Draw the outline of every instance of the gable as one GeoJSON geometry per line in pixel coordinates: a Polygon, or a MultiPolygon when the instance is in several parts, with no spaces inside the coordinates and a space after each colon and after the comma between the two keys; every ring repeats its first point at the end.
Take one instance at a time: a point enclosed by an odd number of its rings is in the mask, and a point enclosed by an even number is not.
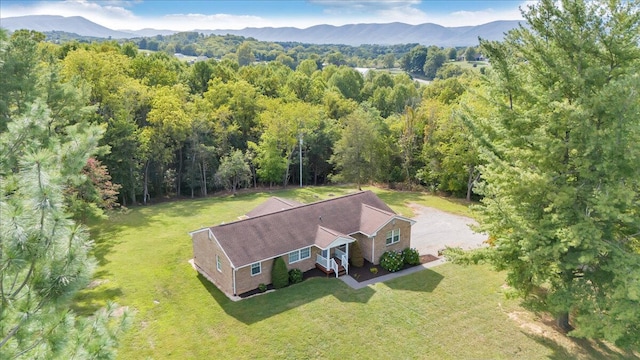
{"type": "Polygon", "coordinates": [[[253,209],[245,215],[249,218],[269,214],[303,205],[303,204],[296,201],[281,198],[277,197],[270,197],[270,198],[253,209]]]}
{"type": "Polygon", "coordinates": [[[365,191],[331,199],[294,207],[209,228],[233,264],[238,268],[259,261],[283,255],[298,249],[316,245],[316,241],[320,227],[327,229],[336,236],[324,234],[319,244],[329,245],[339,238],[343,241],[349,241],[351,237],[343,234],[351,234],[361,232],[362,216],[367,218],[364,222],[368,229],[378,229],[396,215],[386,204],[370,191],[365,191]]]}

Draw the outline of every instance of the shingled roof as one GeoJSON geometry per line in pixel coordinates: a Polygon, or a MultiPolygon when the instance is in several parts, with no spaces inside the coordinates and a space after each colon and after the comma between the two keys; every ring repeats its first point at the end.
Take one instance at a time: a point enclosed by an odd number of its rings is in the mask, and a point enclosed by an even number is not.
{"type": "MultiPolygon", "coordinates": [[[[253,263],[283,255],[295,250],[314,245],[324,249],[332,243],[332,239],[339,239],[355,240],[348,235],[360,232],[371,236],[389,221],[398,215],[371,191],[364,191],[309,204],[287,207],[278,211],[254,215],[249,218],[209,228],[236,269],[253,263]]],[[[277,200],[271,204],[281,203],[277,200]]],[[[270,208],[266,205],[263,210],[270,208]]]]}
{"type": "Polygon", "coordinates": [[[266,201],[262,203],[252,210],[246,214],[246,217],[255,217],[272,213],[283,210],[288,209],[299,206],[304,204],[292,200],[284,199],[277,197],[271,197],[266,201]]]}

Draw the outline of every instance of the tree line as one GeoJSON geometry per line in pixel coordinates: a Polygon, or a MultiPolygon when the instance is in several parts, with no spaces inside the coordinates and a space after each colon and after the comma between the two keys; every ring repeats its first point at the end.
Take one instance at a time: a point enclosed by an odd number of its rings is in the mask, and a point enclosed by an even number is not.
{"type": "Polygon", "coordinates": [[[468,108],[478,105],[463,95],[477,83],[477,73],[461,72],[428,88],[421,87],[407,75],[372,70],[364,74],[346,65],[321,64],[312,59],[304,59],[293,69],[282,61],[256,62],[250,42],[239,43],[235,60],[210,60],[188,64],[162,52],[142,53],[131,43],[106,42],[89,44],[72,42],[56,45],[43,41],[41,34],[17,30],[8,40],[4,69],[13,75],[4,77],[0,110],[0,128],[5,129],[15,115],[22,113],[31,100],[42,94],[62,122],[75,123],[81,120],[101,126],[104,132],[100,141],[101,153],[96,156],[97,168],[107,171],[112,186],[96,193],[101,194],[119,192],[118,199],[122,205],[144,203],[169,196],[205,196],[224,187],[236,189],[240,186],[282,186],[299,182],[299,159],[295,154],[302,139],[303,183],[316,185],[330,181],[394,183],[398,182],[421,183],[436,189],[470,197],[476,171],[475,157],[465,158],[459,151],[468,147],[465,130],[454,113],[464,102],[468,108]],[[454,148],[443,146],[444,142],[459,144],[454,148]]]}

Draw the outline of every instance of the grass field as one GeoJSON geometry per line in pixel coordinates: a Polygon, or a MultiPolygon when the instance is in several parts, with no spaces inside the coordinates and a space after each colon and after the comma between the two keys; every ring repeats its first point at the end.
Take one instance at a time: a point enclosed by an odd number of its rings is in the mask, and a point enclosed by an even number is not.
{"type": "MultiPolygon", "coordinates": [[[[131,209],[126,213],[113,214],[109,220],[91,225],[91,232],[96,244],[94,252],[100,264],[95,275],[94,288],[81,292],[74,307],[78,311],[87,315],[111,300],[136,311],[134,321],[119,350],[120,359],[215,359],[274,358],[294,359],[319,358],[441,359],[452,358],[496,359],[505,358],[621,358],[625,357],[603,345],[570,340],[561,336],[553,336],[554,330],[519,306],[517,300],[507,300],[503,294],[504,275],[481,266],[465,267],[448,264],[355,291],[337,279],[314,278],[291,287],[234,303],[195,272],[188,263],[192,253],[189,231],[235,219],[272,195],[308,202],[344,194],[353,189],[334,187],[319,187],[179,201],[131,209]]],[[[407,216],[413,215],[406,203],[414,202],[465,215],[471,214],[464,204],[420,193],[398,192],[374,189],[395,210],[407,216]]]]}

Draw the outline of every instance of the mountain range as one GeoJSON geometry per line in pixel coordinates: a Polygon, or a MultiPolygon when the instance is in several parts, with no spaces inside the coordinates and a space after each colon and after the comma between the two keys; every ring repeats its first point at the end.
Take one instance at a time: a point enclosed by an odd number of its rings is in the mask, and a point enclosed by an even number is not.
{"type": "MultiPolygon", "coordinates": [[[[343,44],[348,45],[375,44],[384,45],[410,43],[441,46],[466,46],[478,44],[478,37],[489,40],[501,40],[506,32],[518,26],[520,21],[495,21],[483,25],[456,27],[446,27],[430,23],[411,25],[403,23],[369,24],[355,24],[339,26],[319,25],[303,29],[288,27],[247,28],[239,30],[192,30],[204,34],[224,35],[229,34],[255,38],[262,41],[283,42],[297,42],[315,44],[343,44]]],[[[135,30],[113,30],[78,16],[70,17],[43,15],[0,18],[0,27],[13,31],[20,29],[36,30],[41,32],[60,31],[91,37],[121,39],[173,34],[179,31],[149,29],[135,30]]]]}

